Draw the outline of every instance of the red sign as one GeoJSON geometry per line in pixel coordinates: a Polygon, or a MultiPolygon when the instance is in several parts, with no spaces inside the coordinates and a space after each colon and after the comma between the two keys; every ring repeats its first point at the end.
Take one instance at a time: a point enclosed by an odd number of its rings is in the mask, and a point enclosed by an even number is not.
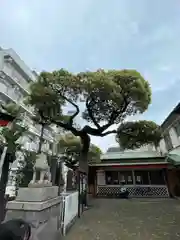
{"type": "Polygon", "coordinates": [[[4,113],[0,112],[0,126],[6,126],[14,120],[14,116],[13,118],[11,115],[4,113]]]}
{"type": "Polygon", "coordinates": [[[2,127],[7,126],[10,122],[11,121],[4,120],[0,120],[0,126],[2,127]]]}

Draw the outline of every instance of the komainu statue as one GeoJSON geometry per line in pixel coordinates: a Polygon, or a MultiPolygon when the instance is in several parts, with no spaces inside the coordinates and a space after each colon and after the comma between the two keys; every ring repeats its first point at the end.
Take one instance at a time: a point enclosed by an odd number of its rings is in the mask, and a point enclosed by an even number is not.
{"type": "Polygon", "coordinates": [[[40,153],[37,157],[36,162],[33,169],[33,177],[30,183],[29,182],[29,187],[37,187],[52,186],[51,179],[50,167],[49,166],[47,160],[47,155],[43,153],[40,153]],[[38,176],[39,174],[39,178],[38,176]]]}

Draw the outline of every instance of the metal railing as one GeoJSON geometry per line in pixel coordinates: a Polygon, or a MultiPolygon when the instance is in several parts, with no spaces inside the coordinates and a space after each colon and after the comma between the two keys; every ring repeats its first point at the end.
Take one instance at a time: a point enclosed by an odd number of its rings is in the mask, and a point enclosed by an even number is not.
{"type": "Polygon", "coordinates": [[[77,217],[78,213],[78,191],[74,191],[76,192],[66,193],[62,193],[63,202],[63,206],[62,211],[63,211],[62,218],[62,225],[61,223],[62,233],[64,235],[66,235],[66,230],[67,232],[68,227],[70,227],[74,219],[77,217]]]}

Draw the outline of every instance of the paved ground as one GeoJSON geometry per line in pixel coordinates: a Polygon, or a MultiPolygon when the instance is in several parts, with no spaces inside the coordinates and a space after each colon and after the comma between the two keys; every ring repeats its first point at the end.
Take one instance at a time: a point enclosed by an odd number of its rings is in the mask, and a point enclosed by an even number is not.
{"type": "Polygon", "coordinates": [[[93,204],[93,208],[85,212],[84,214],[75,224],[70,230],[64,240],[92,240],[96,239],[101,240],[125,240],[129,239],[138,240],[149,240],[153,239],[172,240],[180,239],[180,201],[167,199],[168,200],[143,200],[133,199],[129,200],[107,199],[97,199],[93,204]]]}

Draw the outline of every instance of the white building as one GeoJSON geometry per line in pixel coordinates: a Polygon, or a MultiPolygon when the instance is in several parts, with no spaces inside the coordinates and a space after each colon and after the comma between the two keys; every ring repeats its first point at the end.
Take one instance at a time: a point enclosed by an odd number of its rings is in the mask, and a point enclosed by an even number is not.
{"type": "Polygon", "coordinates": [[[163,138],[160,142],[160,149],[162,153],[162,154],[173,153],[180,151],[180,104],[178,104],[172,111],[164,121],[161,126],[163,131],[163,138]]]}
{"type": "MultiPolygon", "coordinates": [[[[25,149],[32,151],[37,151],[38,147],[39,139],[40,135],[41,127],[40,125],[34,123],[31,118],[33,115],[33,107],[28,107],[23,103],[24,99],[28,93],[28,89],[29,85],[32,81],[36,81],[37,77],[37,74],[26,66],[26,65],[15,52],[13,49],[4,49],[0,48],[0,100],[6,103],[13,102],[21,106],[24,111],[24,124],[29,126],[29,133],[22,137],[21,142],[24,146],[25,149]]],[[[45,141],[43,145],[42,149],[49,152],[49,154],[52,154],[53,147],[53,143],[56,135],[55,128],[51,127],[47,127],[44,132],[44,139],[45,141]]],[[[18,159],[13,164],[11,169],[9,183],[7,189],[8,193],[12,194],[12,190],[11,185],[13,184],[14,172],[16,172],[18,159]]]]}

